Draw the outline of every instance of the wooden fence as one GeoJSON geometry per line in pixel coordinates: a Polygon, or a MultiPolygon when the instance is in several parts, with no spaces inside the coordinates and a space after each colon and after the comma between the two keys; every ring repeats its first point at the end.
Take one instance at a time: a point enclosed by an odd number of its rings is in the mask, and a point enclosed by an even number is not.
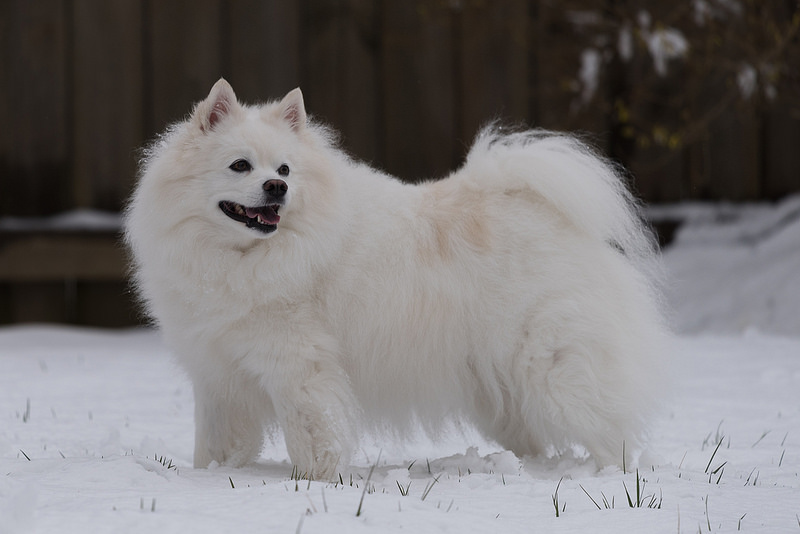
{"type": "MultiPolygon", "coordinates": [[[[443,175],[459,164],[479,126],[495,117],[555,129],[578,129],[589,133],[602,150],[610,148],[608,111],[574,113],[575,91],[571,88],[579,68],[581,48],[565,26],[557,3],[532,0],[58,0],[4,0],[0,5],[0,216],[43,216],[78,208],[120,211],[135,181],[138,148],[170,122],[182,118],[221,75],[230,81],[242,101],[278,98],[297,85],[303,88],[309,112],[341,131],[344,147],[355,156],[409,180],[443,175]]],[[[665,148],[629,153],[622,163],[632,169],[638,191],[645,199],[658,202],[695,198],[743,200],[779,197],[800,189],[800,120],[796,95],[790,95],[757,112],[732,109],[709,125],[701,141],[664,156],[665,148]]],[[[41,234],[5,232],[0,243],[0,322],[40,319],[106,324],[126,323],[134,317],[128,305],[121,317],[107,314],[107,295],[98,289],[98,307],[80,301],[99,276],[89,267],[19,278],[30,258],[9,251],[9,243],[30,245],[41,234]]],[[[99,277],[122,299],[127,299],[119,266],[99,277]]],[[[79,247],[66,253],[78,258],[86,249],[79,247]]]]}

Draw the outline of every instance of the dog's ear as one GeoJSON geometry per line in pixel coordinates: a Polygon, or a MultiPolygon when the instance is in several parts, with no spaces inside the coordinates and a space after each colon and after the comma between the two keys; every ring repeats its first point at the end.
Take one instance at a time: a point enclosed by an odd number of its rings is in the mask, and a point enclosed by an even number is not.
{"type": "Polygon", "coordinates": [[[294,131],[299,131],[306,125],[307,119],[307,115],[305,110],[302,92],[299,88],[295,88],[286,95],[279,104],[280,117],[289,124],[294,131]]]}
{"type": "Polygon", "coordinates": [[[226,80],[222,78],[215,83],[206,99],[198,104],[193,115],[193,119],[203,132],[211,131],[217,124],[239,107],[237,99],[232,87],[226,80]]]}

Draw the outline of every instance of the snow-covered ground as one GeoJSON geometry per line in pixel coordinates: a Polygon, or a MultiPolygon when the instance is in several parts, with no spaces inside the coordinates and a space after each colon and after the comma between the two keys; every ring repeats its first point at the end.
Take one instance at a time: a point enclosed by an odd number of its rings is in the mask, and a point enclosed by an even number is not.
{"type": "Polygon", "coordinates": [[[334,484],[295,479],[280,437],[267,445],[259,463],[242,469],[191,469],[193,430],[191,389],[154,332],[143,330],[115,332],[40,326],[0,328],[0,533],[241,532],[649,532],[800,532],[800,234],[800,199],[794,198],[775,206],[674,206],[655,209],[657,217],[679,217],[688,221],[665,256],[677,336],[672,354],[679,383],[652,432],[656,458],[633,473],[611,468],[598,472],[591,461],[575,455],[519,459],[470,433],[453,432],[435,444],[421,436],[405,444],[368,436],[355,460],[354,475],[334,484]],[[638,477],[641,507],[629,507],[628,494],[635,503],[638,477]]]}
{"type": "Polygon", "coordinates": [[[755,329],[762,332],[790,336],[800,336],[800,194],[788,198],[775,205],[687,204],[652,208],[649,215],[658,219],[683,220],[687,222],[678,233],[676,242],[666,250],[664,255],[670,281],[667,292],[675,312],[674,323],[679,332],[692,334],[703,333],[736,334],[755,329]]]}

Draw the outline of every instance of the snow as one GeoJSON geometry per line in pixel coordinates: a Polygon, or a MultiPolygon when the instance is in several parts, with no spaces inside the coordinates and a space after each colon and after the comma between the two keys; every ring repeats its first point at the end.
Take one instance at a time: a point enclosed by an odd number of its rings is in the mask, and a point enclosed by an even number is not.
{"type": "Polygon", "coordinates": [[[650,217],[657,220],[674,219],[686,221],[676,237],[676,242],[664,252],[664,258],[669,278],[667,293],[674,310],[674,323],[678,332],[694,334],[705,332],[720,334],[736,334],[755,329],[767,333],[788,336],[800,336],[800,194],[785,199],[776,205],[688,204],[651,208],[650,217]]]}
{"type": "Polygon", "coordinates": [[[0,231],[15,231],[19,232],[44,231],[87,231],[102,232],[106,231],[117,232],[122,228],[122,215],[117,213],[86,209],[80,209],[62,213],[47,217],[16,217],[10,216],[0,218],[0,231]]]}
{"type": "Polygon", "coordinates": [[[617,50],[619,55],[623,61],[627,62],[631,60],[634,54],[634,43],[633,36],[630,24],[626,23],[621,26],[618,37],[617,44],[617,50]]]}
{"type": "Polygon", "coordinates": [[[694,19],[695,23],[699,26],[704,26],[706,20],[709,16],[711,12],[711,8],[706,0],[693,0],[692,2],[694,13],[694,19]]]}
{"type": "Polygon", "coordinates": [[[653,208],[652,217],[687,221],[663,256],[671,282],[667,286],[677,332],[672,352],[678,384],[653,427],[653,457],[638,468],[643,507],[629,508],[626,492],[635,499],[637,472],[598,468],[575,451],[555,458],[518,458],[470,432],[448,432],[440,443],[419,436],[406,443],[367,435],[354,462],[354,475],[337,484],[291,479],[292,469],[279,435],[266,445],[259,463],[243,468],[192,469],[193,405],[190,383],[174,365],[157,332],[146,329],[107,331],[30,324],[0,329],[0,533],[235,532],[594,532],[798,532],[800,477],[800,303],[800,198],[790,198],[774,206],[684,205],[653,208]]]}
{"type": "Polygon", "coordinates": [[[642,30],[642,34],[647,44],[649,52],[653,58],[654,66],[657,73],[661,76],[666,76],[668,60],[678,58],[686,55],[689,49],[689,43],[680,31],[674,28],[666,28],[664,29],[657,29],[652,32],[642,30]]]}
{"type": "Polygon", "coordinates": [[[723,20],[732,15],[737,16],[741,15],[743,8],[739,0],[692,0],[692,6],[694,14],[694,21],[699,26],[704,26],[707,20],[712,19],[719,19],[723,20]]]}
{"type": "Polygon", "coordinates": [[[737,74],[737,82],[742,98],[746,100],[750,99],[757,88],[758,82],[757,71],[751,64],[744,63],[737,74]]]}
{"type": "Polygon", "coordinates": [[[686,55],[689,49],[689,43],[679,29],[657,25],[655,29],[651,31],[652,18],[649,12],[642,10],[636,15],[640,28],[640,34],[645,43],[653,59],[655,70],[659,76],[666,76],[668,60],[674,59],[686,55]]]}
{"type": "Polygon", "coordinates": [[[599,81],[599,75],[602,61],[599,50],[590,48],[583,51],[581,55],[581,66],[578,74],[578,78],[582,86],[581,99],[584,104],[589,103],[593,97],[597,89],[599,81]]]}

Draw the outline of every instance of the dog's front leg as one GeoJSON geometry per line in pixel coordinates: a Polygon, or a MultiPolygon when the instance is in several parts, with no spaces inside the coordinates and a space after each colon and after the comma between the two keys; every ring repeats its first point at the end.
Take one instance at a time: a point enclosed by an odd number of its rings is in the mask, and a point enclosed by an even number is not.
{"type": "Polygon", "coordinates": [[[212,462],[238,467],[255,460],[262,448],[265,422],[275,416],[269,399],[256,384],[249,384],[218,381],[212,383],[196,380],[193,384],[195,403],[195,439],[194,466],[205,468],[212,462]]]}
{"type": "Polygon", "coordinates": [[[329,358],[316,358],[301,365],[294,359],[290,368],[282,369],[269,388],[278,419],[285,435],[286,444],[291,460],[300,473],[318,480],[334,480],[348,464],[355,440],[354,416],[357,409],[346,375],[339,365],[329,358]]]}

